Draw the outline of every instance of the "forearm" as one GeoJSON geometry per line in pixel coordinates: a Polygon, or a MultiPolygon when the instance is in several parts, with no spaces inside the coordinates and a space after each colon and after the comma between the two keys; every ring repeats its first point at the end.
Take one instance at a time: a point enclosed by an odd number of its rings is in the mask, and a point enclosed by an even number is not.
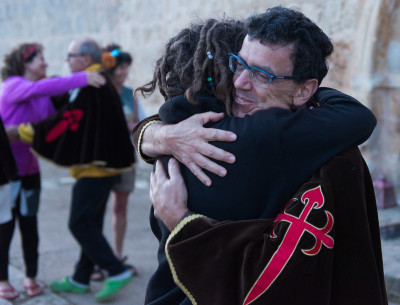
{"type": "MultiPolygon", "coordinates": [[[[149,126],[154,123],[159,122],[161,121],[158,115],[154,115],[149,117],[148,117],[139,122],[136,126],[132,131],[132,142],[138,154],[141,159],[148,163],[153,163],[155,159],[153,159],[143,151],[141,146],[142,144],[144,133],[149,126]]],[[[149,140],[146,135],[145,141],[149,140]]]]}
{"type": "Polygon", "coordinates": [[[151,121],[149,125],[147,125],[143,131],[138,147],[140,147],[141,153],[151,158],[155,158],[162,155],[166,155],[170,154],[165,143],[168,142],[167,138],[167,134],[164,127],[165,124],[161,122],[151,121]]]}
{"type": "Polygon", "coordinates": [[[86,72],[79,72],[67,76],[61,77],[53,77],[47,78],[37,81],[29,81],[23,78],[21,78],[14,80],[6,87],[7,91],[7,101],[14,103],[23,102],[30,98],[38,97],[43,96],[54,96],[59,95],[66,92],[71,89],[79,87],[83,87],[87,85],[86,72]]]}
{"type": "Polygon", "coordinates": [[[186,208],[178,209],[174,208],[176,209],[166,209],[162,215],[163,216],[159,216],[159,217],[168,229],[171,231],[175,229],[181,221],[187,217],[194,214],[194,213],[190,211],[186,208]]]}
{"type": "Polygon", "coordinates": [[[315,123],[315,128],[319,127],[324,134],[326,139],[334,139],[336,138],[344,144],[343,149],[356,145],[360,145],[368,139],[372,133],[376,125],[376,119],[372,111],[367,108],[354,98],[334,89],[326,88],[320,88],[316,95],[317,98],[321,104],[320,109],[315,109],[324,120],[320,120],[315,123]]]}

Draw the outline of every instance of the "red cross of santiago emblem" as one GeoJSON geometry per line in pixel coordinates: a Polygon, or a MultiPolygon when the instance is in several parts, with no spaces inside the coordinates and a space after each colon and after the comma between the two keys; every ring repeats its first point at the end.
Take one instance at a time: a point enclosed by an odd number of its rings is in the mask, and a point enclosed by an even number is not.
{"type": "Polygon", "coordinates": [[[63,114],[63,119],[50,130],[47,135],[45,139],[46,142],[51,142],[53,141],[62,135],[66,130],[77,131],[79,127],[79,123],[83,116],[83,110],[79,109],[74,109],[70,111],[66,110],[63,114]]]}
{"type": "Polygon", "coordinates": [[[243,305],[250,304],[267,291],[283,270],[295,251],[303,235],[306,231],[312,235],[315,239],[315,245],[310,249],[306,250],[302,249],[303,254],[312,256],[318,254],[323,245],[330,249],[334,247],[334,241],[332,237],[328,235],[333,226],[334,220],[332,214],[325,210],[327,221],[323,228],[318,228],[306,221],[313,209],[320,209],[324,206],[325,200],[320,185],[303,193],[300,201],[304,204],[304,208],[298,217],[288,214],[285,209],[291,203],[297,200],[296,198],[292,199],[287,203],[283,212],[275,218],[271,236],[273,238],[277,237],[274,232],[275,225],[282,221],[288,222],[289,226],[281,243],[249,292],[244,300],[243,305]]]}

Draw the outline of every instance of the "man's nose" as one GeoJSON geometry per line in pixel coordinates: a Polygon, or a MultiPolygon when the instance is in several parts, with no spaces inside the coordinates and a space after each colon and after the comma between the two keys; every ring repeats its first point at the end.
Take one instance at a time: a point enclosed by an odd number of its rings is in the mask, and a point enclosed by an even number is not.
{"type": "Polygon", "coordinates": [[[250,71],[247,69],[246,69],[239,75],[235,74],[234,85],[236,89],[247,90],[251,90],[253,85],[251,81],[250,71]]]}

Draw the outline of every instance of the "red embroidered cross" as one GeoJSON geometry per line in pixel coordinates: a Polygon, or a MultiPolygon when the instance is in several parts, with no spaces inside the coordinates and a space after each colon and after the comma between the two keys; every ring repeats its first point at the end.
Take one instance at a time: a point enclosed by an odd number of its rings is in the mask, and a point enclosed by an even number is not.
{"type": "Polygon", "coordinates": [[[77,131],[79,127],[79,121],[82,119],[83,115],[83,110],[79,109],[75,109],[70,111],[66,110],[63,114],[63,119],[50,130],[46,136],[45,141],[47,142],[51,142],[60,137],[62,133],[68,129],[72,131],[77,131]]]}
{"type": "MultiPolygon", "coordinates": [[[[334,245],[334,241],[332,237],[327,235],[331,230],[333,226],[333,217],[330,212],[325,211],[327,218],[326,225],[322,228],[318,228],[307,222],[307,218],[313,209],[320,209],[324,204],[325,200],[320,185],[303,193],[301,201],[305,206],[299,217],[287,214],[285,210],[275,218],[273,227],[271,237],[276,237],[274,230],[277,223],[284,220],[290,224],[281,243],[269,262],[253,286],[250,290],[243,303],[245,305],[250,304],[267,291],[272,284],[283,270],[293,254],[302,236],[306,231],[313,235],[316,241],[313,248],[306,250],[302,249],[303,253],[310,256],[318,254],[323,243],[327,248],[332,249],[334,245]]],[[[293,199],[288,202],[287,206],[298,199],[293,199]]]]}

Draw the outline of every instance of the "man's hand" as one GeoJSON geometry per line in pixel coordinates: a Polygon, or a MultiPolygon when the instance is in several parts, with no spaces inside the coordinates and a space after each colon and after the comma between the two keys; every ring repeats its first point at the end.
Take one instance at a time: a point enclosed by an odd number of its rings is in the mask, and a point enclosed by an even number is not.
{"type": "Polygon", "coordinates": [[[155,173],[151,172],[150,183],[150,198],[153,204],[154,210],[154,216],[162,221],[171,232],[181,220],[184,214],[188,211],[187,204],[187,192],[185,184],[179,170],[178,162],[174,158],[170,158],[168,165],[168,172],[170,177],[169,180],[161,162],[157,161],[155,173]]]}
{"type": "Polygon", "coordinates": [[[141,148],[144,153],[152,158],[162,154],[168,155],[172,155],[189,168],[192,173],[205,185],[211,186],[211,180],[201,169],[205,169],[222,177],[227,174],[226,169],[213,161],[209,158],[230,163],[235,163],[235,156],[231,153],[227,152],[208,143],[210,141],[225,141],[230,142],[236,140],[236,134],[228,131],[210,128],[204,128],[203,125],[210,122],[216,122],[222,119],[224,115],[223,113],[205,112],[207,113],[197,114],[177,124],[173,125],[156,124],[152,125],[145,130],[141,148]],[[154,139],[154,141],[149,142],[150,139],[154,139]]]}
{"type": "Polygon", "coordinates": [[[15,142],[21,140],[19,139],[18,126],[16,125],[5,126],[7,136],[9,140],[10,143],[15,142]]]}
{"type": "Polygon", "coordinates": [[[88,85],[94,86],[94,87],[98,88],[103,85],[104,85],[106,81],[105,80],[104,76],[103,76],[99,73],[95,71],[87,71],[86,73],[87,81],[88,85]]]}

